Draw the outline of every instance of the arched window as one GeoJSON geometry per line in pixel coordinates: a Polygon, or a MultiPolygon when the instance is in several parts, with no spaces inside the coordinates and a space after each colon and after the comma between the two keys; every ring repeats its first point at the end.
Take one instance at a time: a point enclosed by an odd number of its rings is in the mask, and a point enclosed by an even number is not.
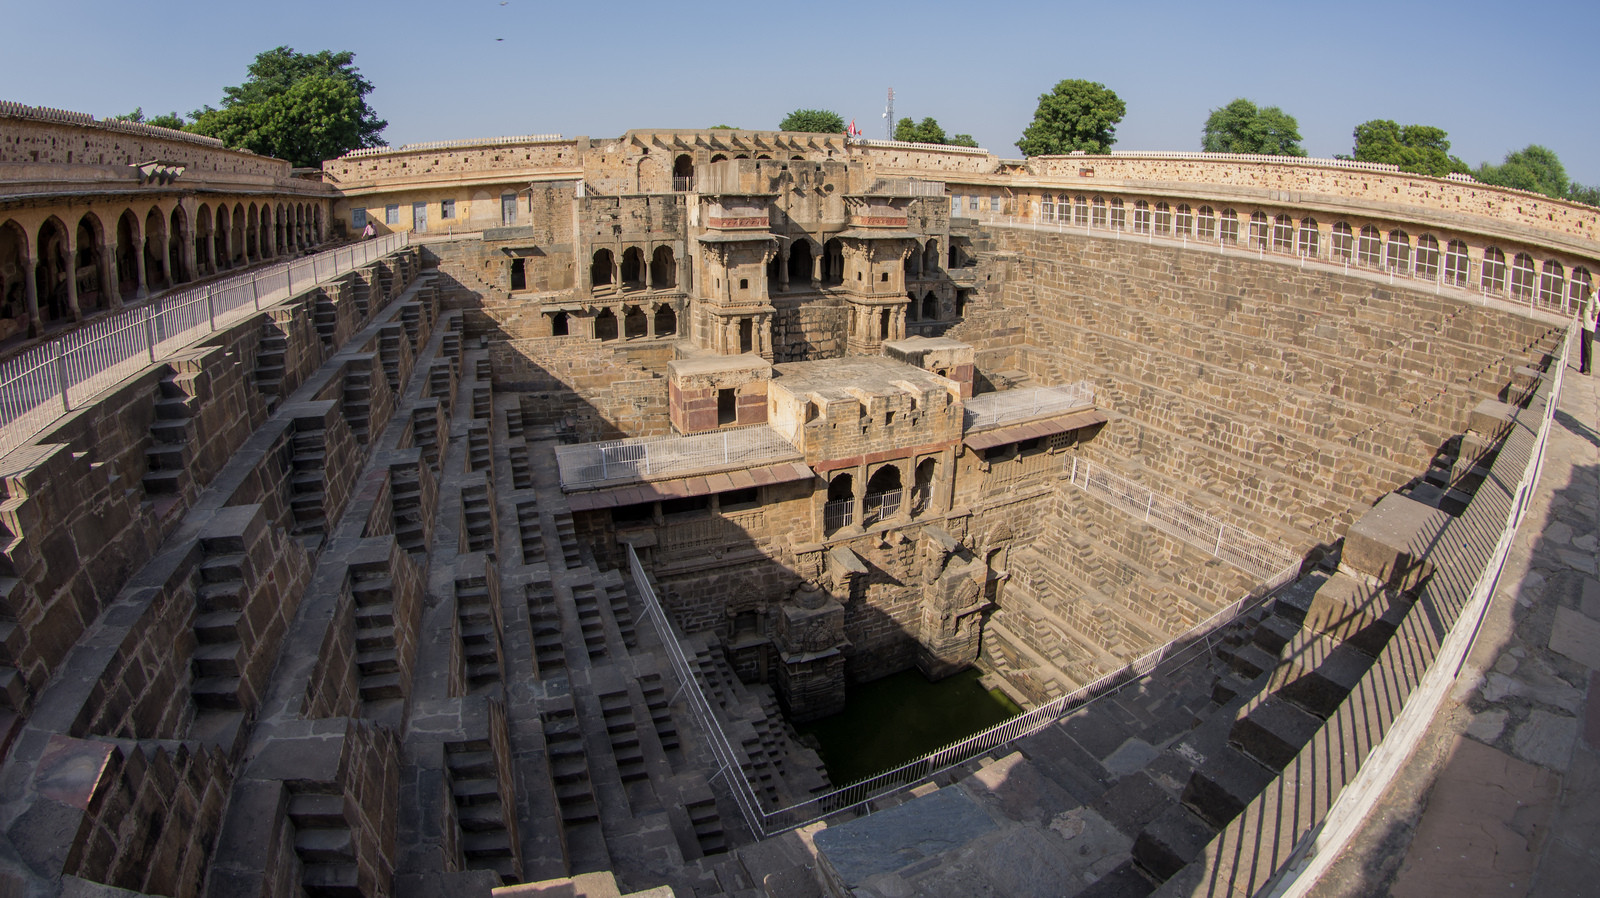
{"type": "Polygon", "coordinates": [[[1042,221],[1047,223],[1054,222],[1056,217],[1055,207],[1055,203],[1051,194],[1044,195],[1040,204],[1040,217],[1042,221]]]}
{"type": "Polygon", "coordinates": [[[1110,202],[1110,225],[1112,229],[1120,230],[1126,228],[1126,214],[1123,200],[1120,198],[1113,198],[1110,202]]]}
{"type": "Polygon", "coordinates": [[[614,259],[612,252],[608,249],[602,248],[595,251],[592,258],[591,271],[591,284],[595,288],[613,285],[614,259]]]}
{"type": "Polygon", "coordinates": [[[1576,312],[1589,297],[1592,292],[1592,279],[1589,271],[1584,266],[1572,269],[1568,290],[1569,311],[1576,312]]]}
{"type": "Polygon", "coordinates": [[[1295,247],[1295,232],[1293,222],[1290,216],[1286,214],[1279,214],[1274,218],[1272,232],[1272,250],[1289,253],[1293,252],[1295,247]]]}
{"type": "Polygon", "coordinates": [[[643,289],[644,283],[644,271],[643,252],[639,247],[633,246],[624,250],[620,267],[620,279],[623,288],[629,290],[643,289]]]}
{"type": "Polygon", "coordinates": [[[1377,228],[1371,225],[1364,225],[1360,231],[1357,246],[1357,263],[1362,266],[1373,267],[1378,267],[1381,259],[1381,235],[1377,228]]]}
{"type": "Polygon", "coordinates": [[[1511,275],[1511,294],[1515,297],[1521,299],[1530,299],[1534,296],[1535,284],[1535,267],[1532,257],[1526,253],[1519,253],[1514,257],[1511,275]]]}
{"type": "Polygon", "coordinates": [[[139,287],[138,268],[138,257],[140,253],[137,237],[139,225],[136,217],[132,210],[128,208],[118,219],[116,235],[116,245],[114,253],[116,290],[123,301],[134,299],[139,287]]]}
{"type": "Polygon", "coordinates": [[[1315,258],[1320,255],[1320,233],[1317,221],[1313,218],[1305,218],[1300,223],[1298,234],[1297,252],[1304,257],[1315,258]]]}
{"type": "Polygon", "coordinates": [[[1135,203],[1133,222],[1133,230],[1137,233],[1151,233],[1151,215],[1149,203],[1144,200],[1139,200],[1135,203]]]}
{"type": "Polygon", "coordinates": [[[550,317],[551,332],[551,336],[567,336],[569,333],[569,320],[568,313],[564,311],[557,311],[550,317]]]}
{"type": "Polygon", "coordinates": [[[1539,290],[1540,301],[1552,307],[1558,308],[1562,306],[1564,289],[1564,270],[1562,265],[1554,260],[1547,260],[1544,264],[1540,279],[1539,290]]]}
{"type": "Polygon", "coordinates": [[[1199,239],[1208,240],[1216,238],[1216,220],[1212,209],[1208,206],[1201,206],[1198,211],[1197,218],[1197,235],[1199,239]]]}
{"type": "Polygon", "coordinates": [[[670,304],[662,304],[655,311],[655,332],[657,337],[673,336],[676,332],[676,312],[670,304]]]}
{"type": "Polygon", "coordinates": [[[1503,253],[1497,248],[1492,246],[1485,249],[1481,269],[1480,284],[1484,291],[1494,293],[1504,293],[1506,286],[1506,267],[1503,253]]]}
{"type": "Polygon", "coordinates": [[[853,476],[849,473],[840,473],[830,481],[824,508],[824,532],[830,534],[853,523],[854,499],[853,476]]]}
{"type": "Polygon", "coordinates": [[[1438,276],[1440,257],[1438,242],[1436,238],[1430,235],[1422,235],[1418,240],[1416,252],[1415,269],[1416,276],[1423,278],[1432,279],[1438,276]]]}
{"type": "Polygon", "coordinates": [[[76,256],[74,262],[74,270],[80,311],[110,308],[111,298],[107,296],[104,287],[107,281],[101,267],[107,263],[101,249],[102,224],[93,213],[86,213],[79,221],[76,231],[76,256]]]}
{"type": "Polygon", "coordinates": [[[924,459],[916,465],[914,474],[915,480],[910,505],[911,515],[919,515],[929,508],[935,481],[937,480],[938,464],[937,458],[931,457],[924,459]]]}
{"type": "Polygon", "coordinates": [[[1388,269],[1404,274],[1409,272],[1411,251],[1409,236],[1402,230],[1395,229],[1389,233],[1386,247],[1385,264],[1388,269]]]}
{"type": "MultiPolygon", "coordinates": [[[[651,261],[651,281],[654,289],[668,289],[676,287],[676,262],[672,247],[663,245],[656,248],[651,261]]],[[[809,277],[809,266],[806,273],[809,277]]]]}
{"type": "Polygon", "coordinates": [[[894,518],[899,514],[903,498],[902,481],[899,467],[894,464],[885,464],[869,477],[864,497],[863,526],[869,527],[876,523],[894,518]]]}
{"type": "Polygon", "coordinates": [[[940,254],[937,238],[930,238],[924,248],[923,255],[923,269],[927,276],[931,276],[938,271],[940,254]]]}
{"type": "Polygon", "coordinates": [[[1170,234],[1172,230],[1172,215],[1169,205],[1165,202],[1160,202],[1155,205],[1154,224],[1154,229],[1157,234],[1170,234]]]}
{"type": "Polygon", "coordinates": [[[1097,196],[1093,199],[1091,227],[1106,227],[1108,220],[1105,201],[1102,197],[1097,196]]]}
{"type": "Polygon", "coordinates": [[[646,312],[640,306],[627,306],[624,310],[624,318],[623,323],[625,339],[634,339],[648,336],[649,319],[646,312]]]}
{"type": "Polygon", "coordinates": [[[1239,224],[1237,214],[1233,209],[1225,209],[1220,214],[1218,224],[1218,238],[1224,245],[1236,245],[1239,241],[1239,224]]]}
{"type": "Polygon", "coordinates": [[[1248,245],[1250,249],[1260,250],[1266,247],[1268,235],[1268,219],[1264,212],[1256,211],[1251,216],[1249,224],[1248,245]]]}
{"type": "Polygon", "coordinates": [[[1073,221],[1075,225],[1082,226],[1087,226],[1089,223],[1089,209],[1086,198],[1084,195],[1079,195],[1074,198],[1073,205],[1073,221]]]}
{"type": "Polygon", "coordinates": [[[1338,261],[1351,262],[1354,252],[1354,241],[1352,229],[1347,222],[1338,222],[1333,227],[1331,246],[1332,258],[1338,261]]]}
{"type": "MultiPolygon", "coordinates": [[[[1466,243],[1458,239],[1452,239],[1447,243],[1444,258],[1443,282],[1460,287],[1468,287],[1470,283],[1470,260],[1466,243]]],[[[1425,238],[1431,242],[1432,238],[1425,238]]]]}
{"type": "Polygon", "coordinates": [[[934,321],[940,319],[939,303],[935,294],[929,291],[923,298],[921,306],[921,319],[927,321],[934,321]]]}
{"type": "Polygon", "coordinates": [[[809,286],[812,278],[813,260],[813,254],[810,242],[804,239],[797,239],[790,244],[788,263],[788,275],[791,289],[803,289],[809,286]]]}
{"type": "Polygon", "coordinates": [[[613,311],[609,308],[603,308],[595,317],[593,323],[593,338],[604,341],[616,339],[618,334],[617,319],[613,311]]]}
{"type": "Polygon", "coordinates": [[[1178,235],[1186,237],[1193,234],[1193,214],[1188,204],[1180,204],[1177,208],[1175,218],[1175,230],[1178,235]]]}

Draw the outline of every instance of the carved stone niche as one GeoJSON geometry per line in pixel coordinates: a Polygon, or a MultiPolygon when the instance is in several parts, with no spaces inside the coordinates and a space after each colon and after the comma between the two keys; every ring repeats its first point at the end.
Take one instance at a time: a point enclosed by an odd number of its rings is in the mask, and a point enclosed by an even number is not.
{"type": "Polygon", "coordinates": [[[983,612],[991,607],[987,594],[988,566],[942,528],[930,525],[924,528],[921,555],[922,609],[917,667],[929,680],[938,680],[971,666],[977,659],[981,636],[983,612]]]}
{"type": "Polygon", "coordinates": [[[845,702],[844,652],[850,645],[844,634],[845,620],[844,606],[816,584],[808,581],[802,583],[788,600],[780,605],[776,625],[775,643],[779,660],[777,675],[778,694],[793,721],[802,722],[831,715],[843,709],[845,702]]]}

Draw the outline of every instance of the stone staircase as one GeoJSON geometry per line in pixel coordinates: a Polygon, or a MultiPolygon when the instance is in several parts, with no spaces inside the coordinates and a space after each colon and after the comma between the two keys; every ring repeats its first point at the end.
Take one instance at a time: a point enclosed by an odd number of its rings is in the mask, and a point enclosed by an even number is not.
{"type": "Polygon", "coordinates": [[[269,319],[263,322],[261,338],[256,358],[255,379],[256,387],[265,399],[268,412],[273,412],[283,400],[286,357],[288,342],[287,337],[279,324],[269,319]]]}
{"type": "Polygon", "coordinates": [[[492,869],[508,884],[521,881],[523,874],[519,847],[507,823],[514,814],[502,793],[492,743],[487,739],[445,743],[446,775],[454,805],[464,866],[469,869],[492,869]]]}
{"type": "Polygon", "coordinates": [[[169,372],[160,381],[155,408],[155,417],[150,426],[151,442],[146,450],[147,468],[142,483],[147,496],[180,496],[193,480],[188,470],[192,455],[192,446],[195,435],[194,400],[175,380],[175,373],[169,372]]]}
{"type": "Polygon", "coordinates": [[[403,698],[404,694],[398,660],[393,595],[393,581],[387,567],[365,567],[352,564],[350,588],[354,605],[356,660],[360,696],[363,702],[374,703],[403,698]]]}
{"type": "Polygon", "coordinates": [[[291,789],[286,813],[293,827],[295,852],[302,865],[301,884],[308,898],[359,898],[363,895],[351,828],[345,816],[345,796],[335,783],[331,787],[313,783],[291,789]]]}
{"type": "Polygon", "coordinates": [[[247,559],[242,546],[224,545],[202,537],[201,544],[206,553],[197,570],[196,614],[193,629],[197,643],[191,661],[192,675],[191,693],[197,707],[203,711],[238,711],[243,707],[240,695],[242,654],[243,649],[241,632],[247,595],[247,559]]]}
{"type": "Polygon", "coordinates": [[[456,607],[466,684],[469,692],[482,691],[503,684],[503,670],[501,658],[499,611],[496,597],[492,595],[487,577],[480,572],[466,577],[458,577],[455,582],[456,607]]]}

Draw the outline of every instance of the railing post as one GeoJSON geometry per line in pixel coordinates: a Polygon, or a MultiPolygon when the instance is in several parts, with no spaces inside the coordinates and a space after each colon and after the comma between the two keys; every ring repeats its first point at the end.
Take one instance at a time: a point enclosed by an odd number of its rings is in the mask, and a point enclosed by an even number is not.
{"type": "Polygon", "coordinates": [[[153,321],[152,306],[148,305],[144,307],[144,328],[147,344],[147,352],[150,364],[154,364],[156,359],[155,352],[155,339],[153,321]]]}
{"type": "Polygon", "coordinates": [[[216,331],[216,317],[214,301],[214,294],[212,289],[209,285],[206,289],[206,300],[208,311],[208,317],[212,331],[216,331]]]}
{"type": "Polygon", "coordinates": [[[64,352],[62,346],[63,341],[58,339],[52,343],[54,355],[57,383],[64,412],[71,412],[68,392],[67,370],[64,352]]]}
{"type": "Polygon", "coordinates": [[[258,311],[260,311],[259,292],[256,273],[252,272],[250,276],[250,281],[252,296],[253,307],[258,311]]]}

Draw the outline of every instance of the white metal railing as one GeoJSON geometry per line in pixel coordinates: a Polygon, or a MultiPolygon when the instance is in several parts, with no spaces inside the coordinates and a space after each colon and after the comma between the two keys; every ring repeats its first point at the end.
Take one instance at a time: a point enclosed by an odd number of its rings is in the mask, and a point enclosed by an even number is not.
{"type": "Polygon", "coordinates": [[[0,364],[0,454],[14,449],[96,394],[179,349],[265,307],[407,246],[407,233],[397,233],[165,295],[156,301],[90,322],[0,364]]]}
{"type": "Polygon", "coordinates": [[[831,533],[843,527],[849,526],[854,521],[854,498],[847,498],[826,502],[824,506],[824,529],[826,533],[831,533]]]}
{"type": "Polygon", "coordinates": [[[688,702],[719,765],[750,828],[758,837],[769,837],[860,806],[872,800],[923,781],[943,771],[1047,728],[1065,715],[1153,673],[1165,663],[1180,665],[1211,649],[1213,634],[1236,618],[1258,607],[1299,574],[1299,560],[1275,573],[1260,586],[1159,648],[1075,691],[976,734],[957,741],[900,766],[797,803],[777,809],[766,809],[745,777],[738,756],[688,662],[632,545],[626,545],[633,580],[649,617],[657,629],[688,702]]]}
{"type": "Polygon", "coordinates": [[[1324,824],[1311,827],[1282,862],[1281,879],[1259,894],[1283,898],[1297,898],[1309,893],[1332,862],[1343,855],[1343,850],[1368,819],[1371,811],[1405,765],[1413,759],[1413,751],[1431,725],[1442,701],[1457,683],[1461,670],[1481,628],[1522,522],[1537,491],[1553,419],[1561,394],[1572,343],[1581,328],[1576,321],[1569,323],[1559,356],[1551,365],[1554,375],[1529,456],[1517,485],[1509,490],[1511,502],[1492,552],[1428,668],[1407,696],[1377,745],[1363,758],[1354,759],[1360,768],[1337,795],[1323,818],[1324,824]]]}
{"type": "Polygon", "coordinates": [[[900,488],[879,493],[867,493],[863,498],[863,526],[869,527],[876,523],[891,519],[899,513],[904,493],[900,488]]]}
{"type": "Polygon", "coordinates": [[[1275,543],[1201,512],[1171,497],[1163,495],[1080,457],[1075,457],[1069,478],[1072,484],[1115,505],[1189,544],[1256,576],[1266,576],[1296,559],[1294,553],[1275,543]]]}
{"type": "Polygon", "coordinates": [[[1093,384],[1087,380],[1059,386],[1019,389],[982,394],[964,401],[965,429],[970,432],[1062,413],[1074,409],[1093,406],[1095,393],[1093,384]]]}
{"type": "Polygon", "coordinates": [[[1298,264],[1300,268],[1376,276],[1394,284],[1398,280],[1416,285],[1431,285],[1436,295],[1453,295],[1484,306],[1494,299],[1533,311],[1537,309],[1566,316],[1578,311],[1570,281],[1564,281],[1559,302],[1551,302],[1541,289],[1543,271],[1533,270],[1534,281],[1523,296],[1512,285],[1510,261],[1501,263],[1502,275],[1491,286],[1483,282],[1481,261],[1451,271],[1441,262],[1446,258],[1445,247],[1438,247],[1440,264],[1418,265],[1418,246],[1410,246],[1405,263],[1390,258],[1386,241],[1381,247],[1377,260],[1369,264],[1359,260],[1353,237],[1348,251],[1328,240],[1307,251],[1298,241],[1291,247],[1275,246],[1268,232],[1250,233],[1250,220],[1235,221],[1231,240],[1223,236],[1223,219],[1211,218],[1211,237],[1191,237],[1187,227],[1170,232],[1131,229],[1114,217],[1107,219],[1098,206],[1094,215],[1070,223],[1058,202],[1054,221],[1044,219],[1042,215],[1020,215],[970,210],[965,216],[987,225],[1102,236],[1114,239],[1175,246],[1298,264]]]}
{"type": "Polygon", "coordinates": [[[931,152],[947,152],[980,156],[990,155],[986,149],[948,144],[938,144],[852,137],[848,139],[849,145],[892,149],[902,149],[931,152]]]}
{"type": "Polygon", "coordinates": [[[767,425],[756,425],[691,435],[635,438],[557,447],[556,452],[561,483],[565,487],[610,481],[627,481],[674,476],[801,459],[803,455],[767,425]]]}

